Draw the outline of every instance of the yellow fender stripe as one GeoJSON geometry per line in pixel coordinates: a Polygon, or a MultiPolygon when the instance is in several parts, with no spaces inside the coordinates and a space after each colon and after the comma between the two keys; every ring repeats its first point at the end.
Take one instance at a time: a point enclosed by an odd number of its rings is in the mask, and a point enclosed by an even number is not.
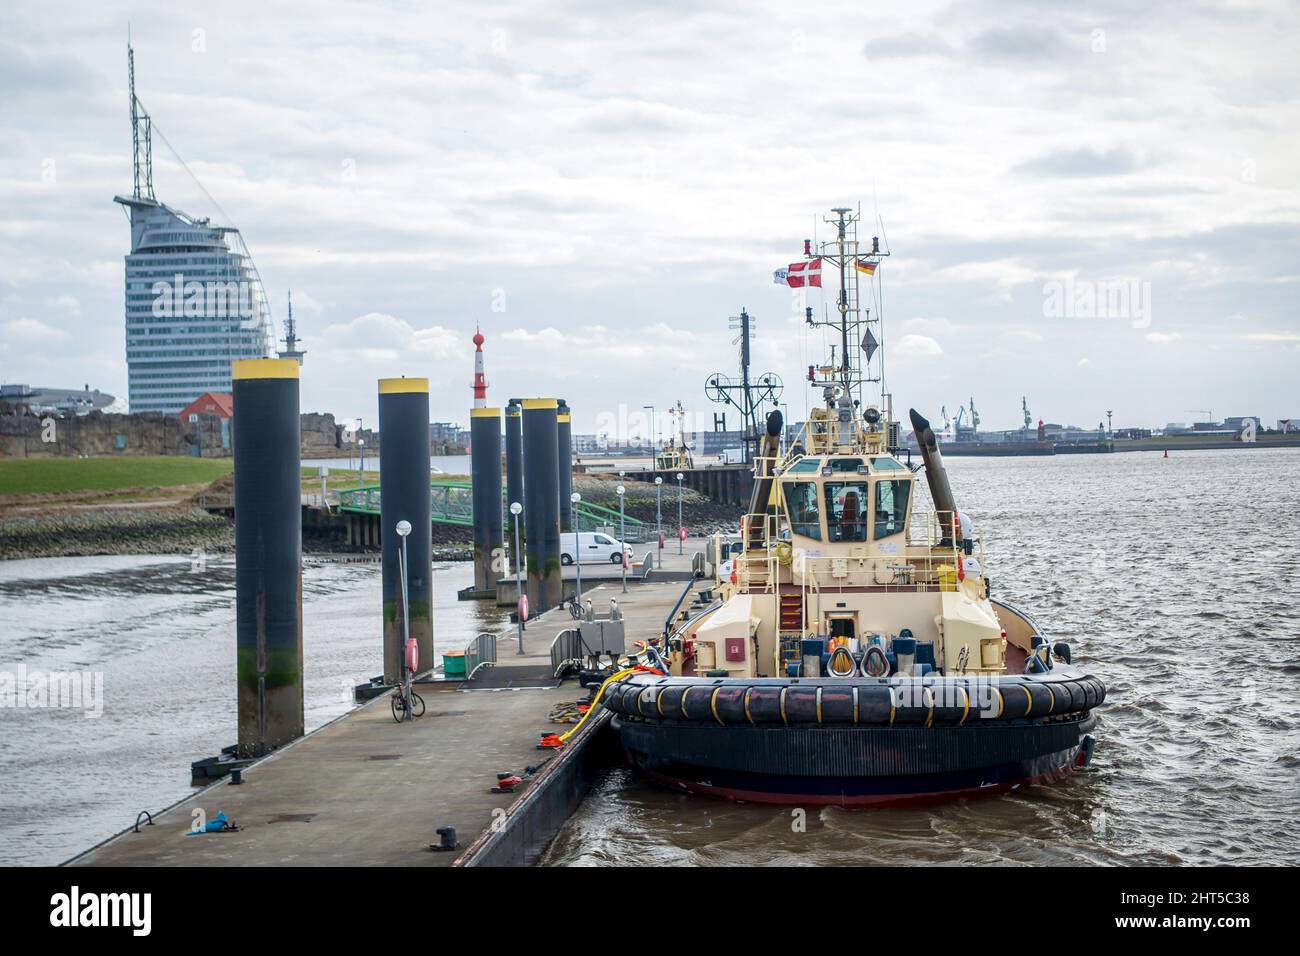
{"type": "Polygon", "coordinates": [[[743,700],[744,704],[744,712],[750,724],[753,725],[754,721],[753,722],[750,706],[750,695],[753,689],[752,686],[746,689],[743,700]]]}
{"type": "Polygon", "coordinates": [[[1051,714],[1055,708],[1055,695],[1051,685],[1046,685],[1049,693],[1049,709],[1048,714],[1051,714]]]}
{"type": "Polygon", "coordinates": [[[933,725],[933,720],[935,703],[934,696],[932,689],[928,687],[923,687],[923,701],[927,702],[928,711],[924,726],[928,728],[933,725]]]}
{"type": "Polygon", "coordinates": [[[691,686],[687,686],[683,692],[680,701],[680,706],[683,717],[689,719],[689,715],[687,710],[686,703],[687,698],[690,692],[694,688],[691,686]]]}
{"type": "Polygon", "coordinates": [[[853,699],[853,723],[856,724],[859,722],[859,688],[855,685],[852,689],[853,699]]]}
{"type": "Polygon", "coordinates": [[[1027,697],[1027,704],[1024,716],[1028,716],[1033,707],[1033,699],[1032,692],[1029,686],[1025,685],[1024,689],[1027,697]]]}
{"type": "Polygon", "coordinates": [[[656,708],[660,718],[664,717],[662,706],[663,688],[661,688],[655,698],[656,708]]]}
{"type": "Polygon", "coordinates": [[[819,725],[822,723],[822,689],[820,686],[816,688],[816,709],[817,721],[819,725]]]}
{"type": "Polygon", "coordinates": [[[997,718],[1001,718],[1005,709],[1005,701],[1000,688],[994,686],[994,690],[997,695],[998,701],[998,707],[997,718]]]}
{"type": "Polygon", "coordinates": [[[889,687],[890,703],[890,720],[889,722],[891,726],[894,725],[896,712],[896,701],[894,687],[889,687]]]}
{"type": "Polygon", "coordinates": [[[710,707],[715,720],[721,725],[726,726],[718,714],[716,704],[716,698],[717,694],[721,688],[716,686],[711,695],[710,707]]]}
{"type": "Polygon", "coordinates": [[[964,706],[962,718],[958,725],[964,724],[969,716],[970,708],[970,697],[968,689],[963,685],[961,688],[964,696],[964,706]]]}
{"type": "Polygon", "coordinates": [[[784,724],[788,725],[788,720],[786,710],[786,695],[788,688],[784,686],[781,689],[779,704],[780,704],[780,711],[782,718],[784,724]]]}

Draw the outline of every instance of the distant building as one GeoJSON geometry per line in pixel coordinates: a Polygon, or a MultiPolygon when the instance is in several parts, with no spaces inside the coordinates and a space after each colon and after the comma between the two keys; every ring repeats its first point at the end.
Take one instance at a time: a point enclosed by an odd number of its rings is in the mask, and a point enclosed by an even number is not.
{"type": "Polygon", "coordinates": [[[268,305],[258,272],[237,228],[212,225],[208,219],[192,217],[157,200],[153,189],[150,119],[134,92],[133,52],[128,45],[134,181],[132,195],[113,197],[128,213],[131,237],[130,251],[125,258],[125,336],[130,412],[178,412],[206,391],[230,392],[232,361],[273,355],[274,338],[268,305]]]}
{"type": "Polygon", "coordinates": [[[229,419],[233,417],[233,395],[229,393],[223,393],[205,392],[182,410],[179,416],[185,421],[191,421],[190,416],[200,414],[211,414],[223,419],[229,419]]]}
{"type": "Polygon", "coordinates": [[[1291,433],[1300,432],[1300,417],[1296,418],[1280,419],[1277,422],[1277,430],[1284,433],[1291,433]]]}
{"type": "Polygon", "coordinates": [[[745,445],[744,433],[739,430],[730,430],[726,431],[698,431],[685,435],[687,445],[697,457],[717,457],[722,455],[725,451],[738,448],[743,449],[745,445]]]}
{"type": "Polygon", "coordinates": [[[92,411],[105,409],[115,401],[114,396],[90,388],[87,383],[82,390],[54,388],[13,383],[0,385],[0,401],[15,406],[23,406],[38,414],[51,413],[84,415],[92,411]]]}
{"type": "Polygon", "coordinates": [[[449,422],[434,422],[429,424],[429,440],[433,443],[456,443],[461,429],[457,423],[449,422]]]}

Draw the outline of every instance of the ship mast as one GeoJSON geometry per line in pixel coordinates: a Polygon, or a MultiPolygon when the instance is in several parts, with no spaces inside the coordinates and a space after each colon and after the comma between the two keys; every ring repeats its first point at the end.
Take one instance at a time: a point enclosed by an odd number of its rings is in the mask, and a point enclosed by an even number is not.
{"type": "Polygon", "coordinates": [[[832,352],[831,365],[810,369],[809,382],[824,387],[839,386],[859,407],[864,399],[863,386],[867,382],[880,383],[883,398],[883,351],[873,375],[870,364],[880,347],[879,316],[872,317],[870,308],[860,307],[859,284],[859,264],[873,274],[877,263],[890,253],[880,251],[878,237],[872,237],[871,248],[864,250],[857,239],[857,225],[861,215],[846,207],[832,209],[835,217],[822,220],[835,228],[835,237],[814,247],[810,240],[805,240],[805,259],[820,259],[833,265],[838,272],[837,319],[815,320],[811,308],[806,312],[809,327],[830,327],[838,333],[838,365],[832,352]]]}

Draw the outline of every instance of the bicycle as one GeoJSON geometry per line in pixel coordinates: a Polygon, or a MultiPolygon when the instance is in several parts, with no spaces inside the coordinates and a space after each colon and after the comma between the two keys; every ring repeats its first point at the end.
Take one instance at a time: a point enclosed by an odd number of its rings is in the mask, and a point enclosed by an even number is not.
{"type": "Polygon", "coordinates": [[[395,720],[400,723],[410,718],[420,718],[427,712],[425,702],[421,695],[413,690],[411,676],[408,672],[400,689],[394,691],[390,701],[391,710],[395,720]]]}

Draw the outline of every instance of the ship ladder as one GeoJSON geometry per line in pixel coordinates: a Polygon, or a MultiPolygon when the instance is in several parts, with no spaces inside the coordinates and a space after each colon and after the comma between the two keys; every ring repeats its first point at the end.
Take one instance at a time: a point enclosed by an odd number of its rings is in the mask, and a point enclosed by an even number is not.
{"type": "Polygon", "coordinates": [[[789,663],[801,663],[802,658],[800,642],[804,633],[804,596],[802,590],[781,593],[779,599],[779,620],[781,676],[787,674],[789,663]]]}

